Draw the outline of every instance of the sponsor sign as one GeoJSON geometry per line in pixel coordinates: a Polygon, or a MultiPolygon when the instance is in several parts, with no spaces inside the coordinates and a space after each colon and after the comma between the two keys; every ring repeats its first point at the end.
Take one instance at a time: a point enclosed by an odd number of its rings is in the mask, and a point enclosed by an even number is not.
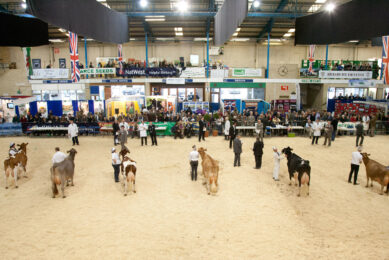
{"type": "Polygon", "coordinates": [[[372,71],[325,71],[321,70],[320,72],[319,70],[319,78],[332,79],[371,79],[372,77],[372,71]]]}
{"type": "Polygon", "coordinates": [[[33,69],[33,75],[30,76],[31,79],[64,79],[69,78],[69,70],[67,69],[33,69]]]}

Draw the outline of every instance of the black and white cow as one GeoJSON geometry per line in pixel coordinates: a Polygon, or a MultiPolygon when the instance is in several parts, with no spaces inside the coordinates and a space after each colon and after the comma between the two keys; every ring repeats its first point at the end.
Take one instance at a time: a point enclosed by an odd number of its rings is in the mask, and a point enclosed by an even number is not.
{"type": "Polygon", "coordinates": [[[287,160],[288,172],[289,172],[290,184],[288,185],[291,185],[291,180],[293,176],[295,183],[296,187],[297,185],[297,181],[298,179],[299,187],[299,191],[298,196],[300,196],[301,189],[301,185],[307,184],[308,189],[307,194],[308,196],[309,194],[310,178],[310,174],[311,168],[308,160],[304,160],[300,157],[294,153],[292,153],[293,148],[287,147],[282,150],[282,153],[286,155],[287,160]]]}

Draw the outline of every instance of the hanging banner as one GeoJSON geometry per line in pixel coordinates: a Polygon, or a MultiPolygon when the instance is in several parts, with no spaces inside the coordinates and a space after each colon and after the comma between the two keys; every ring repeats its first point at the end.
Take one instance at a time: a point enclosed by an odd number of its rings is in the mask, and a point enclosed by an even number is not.
{"type": "Polygon", "coordinates": [[[244,68],[233,68],[232,71],[232,76],[235,77],[262,77],[262,69],[244,68]]]}
{"type": "Polygon", "coordinates": [[[353,80],[349,80],[349,86],[352,87],[376,87],[376,85],[375,81],[367,80],[359,80],[351,79],[353,80]]]}
{"type": "Polygon", "coordinates": [[[211,72],[211,78],[228,78],[228,75],[229,71],[225,69],[212,69],[211,72]]]}
{"type": "Polygon", "coordinates": [[[47,118],[48,116],[47,106],[47,102],[37,102],[38,112],[39,113],[40,113],[42,118],[47,118]]]}
{"type": "Polygon", "coordinates": [[[32,80],[33,79],[64,79],[69,78],[69,70],[67,69],[33,69],[33,75],[30,76],[32,80]]]}
{"type": "Polygon", "coordinates": [[[321,70],[320,72],[319,70],[319,78],[334,79],[371,79],[372,77],[372,71],[325,71],[321,70]]]}
{"type": "Polygon", "coordinates": [[[176,77],[178,74],[178,70],[174,68],[143,68],[133,67],[131,68],[124,68],[123,70],[123,74],[120,74],[120,69],[116,67],[116,74],[117,76],[128,77],[143,77],[147,76],[152,77],[161,77],[165,78],[172,77],[176,77]]]}
{"type": "Polygon", "coordinates": [[[80,69],[80,73],[83,75],[88,74],[88,75],[105,74],[103,75],[110,74],[114,74],[116,73],[116,69],[114,68],[88,68],[86,69],[80,69]]]}
{"type": "Polygon", "coordinates": [[[59,68],[64,69],[66,68],[66,59],[64,58],[59,58],[59,68]]]}
{"type": "Polygon", "coordinates": [[[183,78],[167,78],[166,80],[166,84],[177,84],[184,85],[185,83],[185,79],[183,78]]]}
{"type": "Polygon", "coordinates": [[[183,78],[205,78],[205,68],[203,67],[187,67],[186,69],[181,71],[181,73],[180,77],[183,78]]]}

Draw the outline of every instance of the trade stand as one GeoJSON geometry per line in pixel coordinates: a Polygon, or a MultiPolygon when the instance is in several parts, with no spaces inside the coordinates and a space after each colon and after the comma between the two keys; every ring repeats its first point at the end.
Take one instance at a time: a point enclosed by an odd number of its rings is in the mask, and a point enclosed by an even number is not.
{"type": "Polygon", "coordinates": [[[189,107],[193,113],[198,114],[204,114],[209,112],[210,110],[209,102],[184,102],[182,103],[182,107],[183,108],[179,107],[179,111],[183,110],[186,111],[187,111],[189,107]]]}
{"type": "Polygon", "coordinates": [[[5,120],[5,122],[11,123],[13,118],[16,114],[15,109],[13,102],[15,99],[9,98],[0,98],[0,117],[5,120]]]}
{"type": "Polygon", "coordinates": [[[146,99],[146,108],[149,110],[153,108],[158,108],[158,110],[162,110],[165,112],[172,112],[176,111],[176,100],[177,100],[176,96],[147,96],[146,99]]]}
{"type": "Polygon", "coordinates": [[[144,100],[144,96],[133,96],[135,97],[117,98],[112,98],[106,101],[107,112],[107,116],[113,116],[122,114],[127,116],[132,114],[139,113],[141,112],[142,104],[143,106],[145,102],[144,100]]]}
{"type": "Polygon", "coordinates": [[[271,109],[271,105],[263,100],[261,99],[251,99],[249,100],[242,100],[242,111],[244,108],[247,112],[248,111],[258,112],[258,114],[264,113],[268,113],[266,112],[271,109]]]}
{"type": "Polygon", "coordinates": [[[234,111],[236,108],[239,113],[243,112],[242,111],[242,101],[239,99],[226,99],[222,100],[222,102],[224,111],[234,111]]]}

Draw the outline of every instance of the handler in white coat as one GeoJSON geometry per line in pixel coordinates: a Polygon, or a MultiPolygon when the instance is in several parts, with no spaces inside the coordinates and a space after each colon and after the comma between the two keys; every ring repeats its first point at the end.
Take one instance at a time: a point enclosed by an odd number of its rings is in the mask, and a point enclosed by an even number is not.
{"type": "Polygon", "coordinates": [[[70,120],[70,123],[68,127],[68,134],[70,138],[71,136],[73,143],[73,147],[75,144],[79,145],[78,136],[78,129],[77,124],[75,124],[73,120],[70,120]]]}
{"type": "Polygon", "coordinates": [[[275,181],[279,181],[278,175],[279,176],[280,163],[281,159],[283,159],[282,155],[278,152],[276,147],[273,147],[273,153],[274,163],[273,174],[273,178],[275,181]]]}
{"type": "Polygon", "coordinates": [[[321,135],[322,126],[320,124],[319,119],[315,119],[317,120],[312,124],[313,135],[312,144],[311,142],[312,146],[314,143],[317,144],[318,144],[318,140],[321,135]]]}
{"type": "Polygon", "coordinates": [[[143,147],[143,140],[145,141],[145,145],[147,145],[147,129],[148,129],[147,125],[145,125],[143,121],[142,121],[140,125],[139,126],[140,136],[141,140],[141,144],[143,147]]]}
{"type": "Polygon", "coordinates": [[[230,121],[227,116],[226,118],[225,116],[225,123],[224,128],[225,140],[229,140],[229,133],[230,125],[230,121]]]}
{"type": "Polygon", "coordinates": [[[56,147],[55,149],[55,153],[52,158],[52,162],[53,164],[62,162],[63,161],[64,161],[67,156],[62,152],[61,152],[59,147],[56,147]]]}

